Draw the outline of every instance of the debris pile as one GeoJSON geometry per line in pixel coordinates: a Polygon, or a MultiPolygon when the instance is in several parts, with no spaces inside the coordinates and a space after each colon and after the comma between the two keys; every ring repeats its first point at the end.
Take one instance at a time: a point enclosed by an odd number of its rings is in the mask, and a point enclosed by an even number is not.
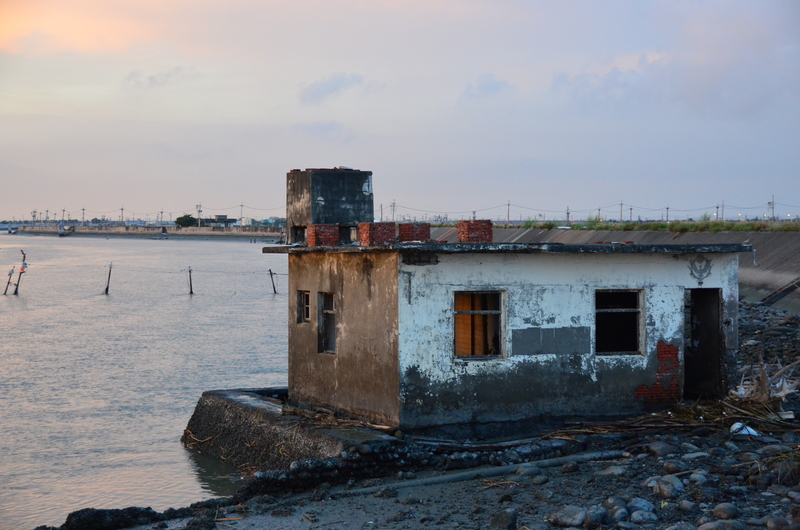
{"type": "Polygon", "coordinates": [[[798,341],[800,330],[800,317],[765,305],[740,302],[739,335],[739,350],[738,359],[740,379],[737,388],[732,392],[735,397],[754,400],[772,404],[779,412],[783,411],[782,404],[790,395],[795,394],[800,386],[800,345],[798,341]]]}

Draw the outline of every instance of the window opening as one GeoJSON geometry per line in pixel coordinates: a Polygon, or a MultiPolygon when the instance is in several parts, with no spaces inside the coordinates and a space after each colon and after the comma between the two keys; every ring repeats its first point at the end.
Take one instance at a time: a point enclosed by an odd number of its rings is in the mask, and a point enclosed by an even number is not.
{"type": "Polygon", "coordinates": [[[642,314],[641,305],[641,290],[598,290],[595,294],[596,310],[595,333],[595,354],[614,355],[612,354],[633,355],[641,353],[641,318],[642,314]]]}
{"type": "Polygon", "coordinates": [[[292,243],[306,243],[306,226],[294,226],[291,228],[292,238],[292,243]]]}
{"type": "Polygon", "coordinates": [[[297,323],[306,323],[310,322],[310,291],[297,291],[297,323]]]}
{"type": "Polygon", "coordinates": [[[318,293],[318,300],[319,314],[318,325],[318,336],[319,352],[324,353],[335,353],[336,349],[336,325],[334,293],[318,293]]]}
{"type": "Polygon", "coordinates": [[[455,355],[461,357],[474,357],[501,356],[502,299],[500,291],[493,292],[454,292],[455,349],[455,355]]]}

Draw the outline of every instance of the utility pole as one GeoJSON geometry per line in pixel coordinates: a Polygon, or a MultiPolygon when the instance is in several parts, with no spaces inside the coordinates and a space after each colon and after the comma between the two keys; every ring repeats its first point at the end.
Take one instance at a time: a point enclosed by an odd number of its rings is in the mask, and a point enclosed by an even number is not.
{"type": "Polygon", "coordinates": [[[669,207],[666,207],[666,222],[669,223],[669,207]]]}
{"type": "Polygon", "coordinates": [[[200,227],[201,225],[202,204],[197,204],[196,207],[198,213],[197,222],[197,226],[200,227]]]}
{"type": "Polygon", "coordinates": [[[120,220],[122,225],[124,225],[124,207],[122,207],[121,210],[121,216],[120,220]]]}
{"type": "Polygon", "coordinates": [[[62,209],[62,218],[61,220],[63,224],[65,212],[65,209],[62,209]]]}
{"type": "Polygon", "coordinates": [[[629,219],[632,223],[632,207],[629,208],[630,212],[630,216],[629,219]]]}
{"type": "Polygon", "coordinates": [[[716,206],[715,220],[719,220],[719,205],[716,206]]]}
{"type": "Polygon", "coordinates": [[[392,216],[392,220],[394,223],[395,219],[396,205],[396,200],[395,202],[394,198],[391,204],[392,216]]]}
{"type": "Polygon", "coordinates": [[[510,224],[510,199],[508,202],[507,209],[506,228],[508,228],[510,224]]]}
{"type": "Polygon", "coordinates": [[[620,213],[619,220],[620,224],[622,222],[623,214],[623,203],[621,200],[620,205],[620,213]]]}
{"type": "Polygon", "coordinates": [[[723,200],[722,202],[722,206],[721,215],[722,219],[720,220],[724,221],[725,209],[725,205],[723,200]]]}
{"type": "Polygon", "coordinates": [[[82,225],[85,225],[85,208],[82,208],[82,225]]]}
{"type": "Polygon", "coordinates": [[[380,207],[380,221],[383,222],[383,206],[381,202],[380,207]]]}
{"type": "Polygon", "coordinates": [[[243,219],[243,203],[241,203],[240,206],[240,220],[243,219]]]}
{"type": "Polygon", "coordinates": [[[569,206],[567,206],[566,213],[566,221],[569,222],[570,222],[570,211],[569,206]]]}
{"type": "Polygon", "coordinates": [[[776,220],[775,217],[774,209],[775,205],[774,199],[774,195],[772,195],[772,199],[768,204],[771,210],[771,220],[774,221],[776,220]]]}

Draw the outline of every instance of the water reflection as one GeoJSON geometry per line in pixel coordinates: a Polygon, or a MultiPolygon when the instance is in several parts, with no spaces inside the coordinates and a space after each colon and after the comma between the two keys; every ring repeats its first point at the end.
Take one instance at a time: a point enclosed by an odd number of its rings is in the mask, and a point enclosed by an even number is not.
{"type": "Polygon", "coordinates": [[[237,468],[222,461],[202,454],[186,448],[184,451],[203,491],[207,492],[215,496],[230,496],[244,484],[244,480],[237,468]]]}

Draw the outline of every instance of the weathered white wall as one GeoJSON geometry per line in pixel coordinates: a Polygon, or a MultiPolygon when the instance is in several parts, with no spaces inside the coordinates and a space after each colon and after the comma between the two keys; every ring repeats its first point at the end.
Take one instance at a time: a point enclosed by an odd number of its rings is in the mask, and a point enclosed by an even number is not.
{"type": "MultiPolygon", "coordinates": [[[[532,413],[575,412],[595,398],[600,408],[604,399],[613,406],[636,407],[632,389],[655,378],[657,344],[662,341],[683,350],[684,289],[701,287],[691,275],[689,263],[696,255],[610,253],[606,254],[463,254],[439,254],[439,264],[419,266],[400,264],[399,301],[399,357],[404,423],[420,425],[454,421],[487,421],[507,419],[532,413]],[[489,360],[471,360],[453,356],[454,331],[453,314],[453,292],[462,290],[499,290],[505,292],[505,356],[489,360]],[[645,354],[628,356],[594,356],[594,291],[598,289],[644,289],[645,354]],[[590,327],[590,349],[571,355],[514,355],[512,332],[516,329],[569,327],[590,327]],[[481,381],[527,387],[507,402],[483,403],[495,391],[481,387],[481,381]],[[522,405],[526,396],[539,395],[538,404],[522,405]],[[438,411],[422,402],[429,400],[438,401],[438,411]],[[454,389],[474,395],[457,398],[454,389]],[[520,382],[518,374],[530,374],[520,382]]],[[[722,288],[725,306],[736,308],[738,254],[704,254],[712,263],[710,275],[703,279],[702,288],[722,288]]],[[[726,331],[735,338],[735,314],[726,331]]],[[[519,392],[520,388],[506,388],[505,393],[519,392]]]]}

